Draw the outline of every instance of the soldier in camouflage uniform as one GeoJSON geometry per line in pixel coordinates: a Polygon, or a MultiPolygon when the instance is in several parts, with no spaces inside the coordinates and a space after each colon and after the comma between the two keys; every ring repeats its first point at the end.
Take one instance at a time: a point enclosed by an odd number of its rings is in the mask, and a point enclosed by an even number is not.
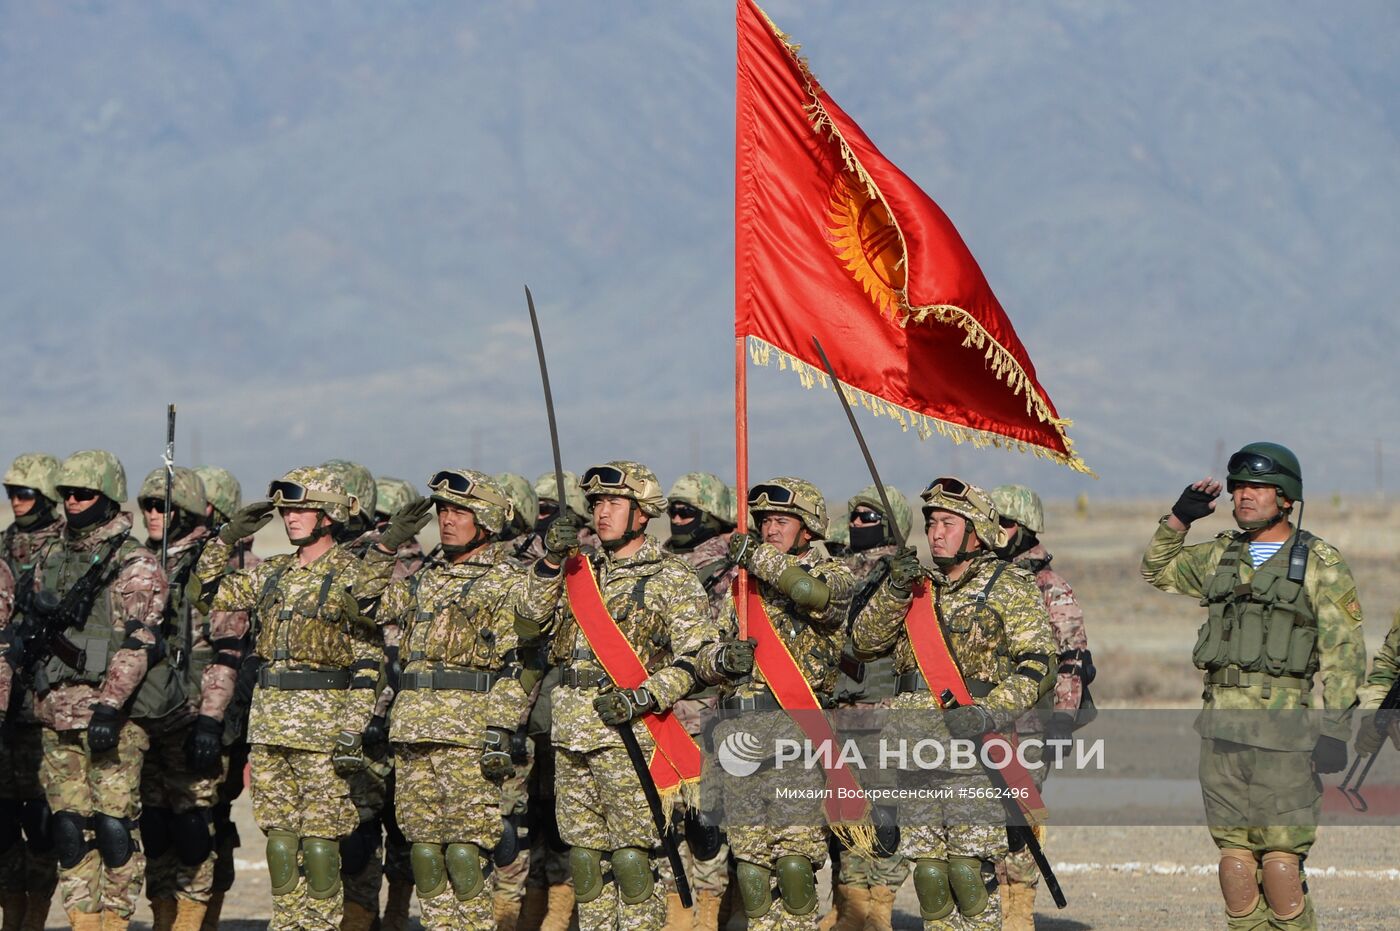
{"type": "MultiPolygon", "coordinates": [[[[929,729],[936,735],[969,740],[1007,729],[1053,687],[1053,638],[1044,601],[1030,574],[999,559],[993,551],[1004,542],[993,501],[982,489],[951,477],[938,478],[920,495],[934,570],[925,570],[911,548],[893,558],[886,578],[854,621],[853,641],[862,658],[893,654],[897,693],[892,709],[934,710],[940,707],[918,663],[905,621],[915,590],[924,578],[932,582],[935,607],[950,652],[975,702],[929,718],[929,729]]],[[[952,798],[901,808],[901,853],[913,863],[914,883],[925,928],[1000,928],[1001,921],[995,864],[1007,851],[1005,813],[985,773],[948,772],[945,779],[952,798]]]]}
{"type": "Polygon", "coordinates": [[[1371,672],[1363,686],[1358,689],[1358,704],[1363,713],[1354,746],[1359,757],[1379,752],[1388,734],[1396,747],[1400,749],[1400,715],[1377,712],[1400,671],[1400,612],[1397,613],[1383,643],[1373,660],[1371,672]]]}
{"type": "Polygon", "coordinates": [[[1303,863],[1315,839],[1322,787],[1316,776],[1345,768],[1350,710],[1365,672],[1362,612],[1351,571],[1336,549],[1292,523],[1294,504],[1303,500],[1301,468],[1293,452],[1275,443],[1250,443],[1228,461],[1227,483],[1239,532],[1226,532],[1207,542],[1184,545],[1190,523],[1213,512],[1222,485],[1210,477],[1189,485],[1156,530],[1141,563],[1142,576],[1158,589],[1199,598],[1208,609],[1192,657],[1205,676],[1204,709],[1196,725],[1202,739],[1200,776],[1208,824],[1220,853],[1219,876],[1230,929],[1314,929],[1316,923],[1303,863]],[[1321,672],[1324,713],[1308,712],[1314,676],[1321,672]]]}
{"type": "MultiPolygon", "coordinates": [[[[754,524],[752,532],[730,536],[729,561],[748,570],[771,623],[819,702],[824,706],[832,700],[855,580],[849,569],[812,545],[827,533],[828,517],[824,498],[813,484],[799,478],[779,477],[753,487],[747,497],[754,524]]],[[[736,862],[736,881],[751,929],[815,929],[819,923],[814,871],[828,859],[827,831],[823,826],[804,824],[775,825],[730,818],[729,843],[736,862]]],[[[761,670],[752,664],[753,641],[730,640],[715,655],[719,668],[701,670],[709,681],[722,680],[718,708],[727,711],[782,711],[761,670]],[[745,647],[747,657],[730,657],[745,647]]],[[[755,797],[772,798],[775,786],[792,776],[772,769],[757,775],[748,791],[755,797]]],[[[801,740],[803,736],[784,713],[769,715],[774,734],[801,740]]],[[[737,636],[732,595],[722,614],[728,636],[737,636]]]]}
{"type": "Polygon", "coordinates": [[[154,931],[199,931],[213,891],[214,849],[213,812],[222,778],[222,754],[207,766],[195,767],[187,750],[197,728],[211,728],[217,738],[222,739],[222,722],[198,716],[202,678],[213,656],[202,617],[196,615],[192,596],[187,592],[196,563],[210,535],[207,520],[208,499],[201,479],[192,469],[174,467],[171,484],[171,512],[165,512],[166,473],[163,467],[153,470],[142,483],[136,500],[147,531],[146,548],[158,556],[166,539],[165,573],[171,588],[161,629],[168,656],[156,670],[182,689],[187,699],[168,713],[144,722],[150,743],[144,759],[141,781],[142,805],[141,828],[147,860],[146,893],[151,903],[154,931]]]}
{"type": "Polygon", "coordinates": [[[164,712],[167,696],[146,689],[147,672],[162,662],[163,646],[159,632],[168,584],[156,557],[129,536],[133,518],[119,508],[127,497],[125,472],[115,455],[90,449],[66,458],[55,483],[66,513],[64,536],[50,542],[37,554],[32,610],[41,616],[60,616],[52,625],[67,625],[37,660],[35,712],[44,728],[41,779],[52,813],[52,835],[59,863],[60,890],[72,927],[77,931],[124,930],[135,908],[146,864],[139,845],[140,774],[149,739],[137,719],[164,712]]]}
{"type": "MultiPolygon", "coordinates": [[[[42,728],[34,714],[32,690],[22,686],[8,690],[8,701],[0,704],[0,712],[8,712],[0,744],[0,872],[0,906],[4,911],[4,931],[42,931],[58,881],[57,862],[48,829],[49,809],[39,777],[43,755],[42,728]]],[[[13,578],[16,596],[32,597],[33,570],[38,550],[64,533],[64,519],[55,485],[59,469],[58,459],[45,453],[27,453],[17,456],[2,477],[15,519],[0,537],[0,558],[13,578]]],[[[9,655],[15,664],[24,661],[19,644],[25,639],[19,632],[27,627],[23,603],[15,605],[9,628],[15,638],[9,655]]]]}
{"type": "MultiPolygon", "coordinates": [[[[679,557],[692,567],[708,596],[713,617],[719,625],[726,601],[738,570],[728,559],[728,542],[735,526],[737,506],[730,489],[717,475],[693,471],[678,478],[667,494],[670,535],[662,549],[679,557]]],[[[694,919],[682,908],[674,886],[675,878],[667,872],[668,929],[695,927],[696,931],[715,931],[718,925],[721,902],[729,883],[730,860],[728,846],[713,815],[692,807],[687,812],[687,839],[680,850],[695,897],[694,919]],[[708,859],[696,857],[695,846],[705,846],[708,859]]],[[[689,733],[700,741],[714,720],[717,690],[710,688],[694,696],[677,702],[673,710],[689,733]]]]}
{"type": "Polygon", "coordinates": [[[641,717],[666,710],[696,687],[696,658],[716,637],[705,592],[688,564],[668,554],[645,532],[648,521],[665,513],[667,502],[653,472],[637,462],[615,461],[586,471],[581,488],[591,508],[601,550],[592,556],[598,589],[608,612],[649,673],[642,687],[631,690],[616,690],[577,623],[571,599],[564,597],[563,562],[578,546],[578,526],[571,514],[558,517],[545,534],[546,555],[527,575],[527,585],[517,609],[523,620],[544,629],[554,621],[556,608],[565,605],[551,648],[551,661],[563,667],[560,682],[552,691],[552,736],[556,757],[556,794],[560,835],[572,848],[570,854],[580,929],[658,930],[666,919],[666,904],[654,857],[660,844],[642,788],[616,728],[630,726],[646,756],[655,745],[641,717]]]}
{"type": "Polygon", "coordinates": [[[401,628],[402,681],[392,709],[391,739],[395,748],[398,814],[411,848],[412,867],[425,927],[433,929],[490,929],[496,927],[491,886],[492,852],[502,835],[500,783],[514,774],[511,742],[527,713],[527,695],[520,683],[521,670],[513,603],[524,572],[511,557],[510,546],[497,540],[514,510],[501,487],[488,475],[471,470],[443,470],[429,480],[442,542],[442,557],[408,579],[394,582],[379,612],[381,623],[401,628]]]}
{"type": "MultiPolygon", "coordinates": [[[[360,821],[347,779],[366,768],[362,737],[373,713],[383,641],[370,614],[390,581],[398,545],[407,542],[427,519],[426,502],[397,514],[376,544],[359,560],[334,541],[333,532],[358,513],[360,504],[329,469],[297,468],[269,486],[269,500],[244,507],[206,548],[196,572],[209,588],[212,584],[211,626],[232,641],[250,632],[238,629],[237,612],[256,613],[255,651],[262,661],[248,725],[254,815],[267,836],[267,859],[275,907],[270,928],[339,929],[343,913],[339,842],[353,832],[360,821]],[[296,553],[270,557],[251,570],[228,571],[230,548],[269,522],[276,506],[296,553]]],[[[209,668],[222,679],[221,691],[231,691],[236,667],[217,662],[209,668]]]]}
{"type": "MultiPolygon", "coordinates": [[[[997,554],[1033,575],[1045,601],[1056,643],[1058,667],[1053,693],[1042,700],[1036,712],[1020,717],[1015,732],[1024,739],[1069,739],[1080,722],[1079,713],[1087,688],[1096,674],[1084,629],[1083,612],[1068,582],[1051,567],[1052,557],[1038,537],[1044,531],[1044,509],[1039,495],[1028,487],[1010,484],[996,487],[991,492],[1007,541],[997,554]]],[[[997,866],[1003,909],[1003,928],[1018,931],[1034,928],[1034,900],[1040,876],[1027,847],[1012,852],[997,866]]],[[[1038,788],[1042,785],[1048,771],[1045,766],[1029,769],[1038,788]]]]}
{"type": "MultiPolygon", "coordinates": [[[[375,478],[376,494],[375,517],[375,529],[380,532],[387,526],[387,522],[398,509],[422,497],[412,483],[403,479],[387,476],[379,476],[375,478]]],[[[418,541],[414,539],[400,549],[398,566],[395,571],[395,578],[407,578],[420,569],[424,562],[424,553],[418,541]]]]}
{"type": "MultiPolygon", "coordinates": [[[[887,516],[877,488],[872,484],[848,500],[843,524],[847,530],[846,552],[838,558],[850,569],[858,585],[850,610],[851,622],[886,577],[892,557],[906,544],[912,528],[912,510],[904,494],[889,484],[884,487],[894,514],[887,516]]],[[[833,910],[823,919],[822,928],[840,931],[890,931],[895,895],[909,874],[908,862],[896,852],[886,857],[869,857],[855,849],[841,850],[833,885],[833,910]]],[[[869,710],[889,707],[894,695],[893,661],[887,656],[859,665],[862,681],[856,682],[843,673],[837,684],[838,707],[869,710]]],[[[842,719],[853,723],[858,712],[847,711],[842,719]]],[[[848,654],[851,664],[856,663],[851,649],[848,654]]]]}

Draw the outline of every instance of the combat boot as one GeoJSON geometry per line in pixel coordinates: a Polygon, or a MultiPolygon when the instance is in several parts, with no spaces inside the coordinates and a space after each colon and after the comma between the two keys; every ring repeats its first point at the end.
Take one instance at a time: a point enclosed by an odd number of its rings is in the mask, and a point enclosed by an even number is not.
{"type": "Polygon", "coordinates": [[[546,913],[539,931],[569,931],[576,902],[572,885],[562,883],[549,886],[546,913]]]}
{"type": "Polygon", "coordinates": [[[823,921],[824,926],[827,919],[832,919],[827,931],[863,931],[869,904],[870,890],[865,887],[843,884],[836,884],[833,893],[833,910],[823,921]]]}
{"type": "Polygon", "coordinates": [[[186,899],[180,899],[177,903],[176,913],[174,918],[173,931],[199,931],[202,927],[207,908],[206,904],[186,899]]]}
{"type": "Polygon", "coordinates": [[[48,894],[27,894],[26,899],[26,905],[23,915],[23,920],[19,927],[19,931],[45,931],[47,918],[50,908],[53,893],[52,889],[48,894]]]}
{"type": "Polygon", "coordinates": [[[171,931],[177,911],[177,904],[174,897],[162,897],[156,899],[152,899],[150,903],[153,918],[152,931],[171,931]]]}
{"type": "Polygon", "coordinates": [[[0,897],[0,909],[3,909],[3,920],[0,924],[0,931],[20,931],[25,917],[28,899],[27,895],[21,892],[7,893],[0,897]]]}
{"type": "Polygon", "coordinates": [[[696,896],[692,929],[696,931],[719,931],[720,897],[708,892],[698,892],[696,896]]]}
{"type": "Polygon", "coordinates": [[[496,892],[493,896],[493,911],[498,931],[516,931],[521,916],[522,906],[521,900],[516,898],[512,895],[496,892]]]}
{"type": "MultiPolygon", "coordinates": [[[[130,917],[123,917],[114,910],[103,910],[97,917],[99,922],[97,926],[102,931],[126,931],[130,922],[130,917]]],[[[75,925],[74,931],[80,931],[75,925]]]]}
{"type": "Polygon", "coordinates": [[[541,928],[547,911],[547,892],[544,886],[527,884],[518,919],[518,926],[529,931],[541,928]]]}
{"type": "Polygon", "coordinates": [[[380,924],[382,931],[407,931],[409,923],[409,910],[414,888],[413,882],[409,880],[390,878],[388,882],[388,890],[386,902],[380,924]]]}
{"type": "Polygon", "coordinates": [[[221,891],[216,891],[211,894],[210,900],[207,906],[201,926],[201,931],[218,931],[220,917],[225,897],[225,893],[221,891]]]}
{"type": "Polygon", "coordinates": [[[359,903],[346,901],[343,907],[343,915],[341,925],[341,931],[369,931],[373,927],[378,916],[374,913],[359,903]]]}
{"type": "Polygon", "coordinates": [[[892,919],[897,889],[886,885],[876,885],[869,888],[869,904],[864,927],[865,931],[892,931],[892,919]]]}
{"type": "Polygon", "coordinates": [[[662,931],[689,931],[692,925],[692,911],[684,907],[678,892],[668,892],[667,897],[667,916],[662,931]]]}
{"type": "Polygon", "coordinates": [[[67,913],[72,931],[103,931],[103,914],[95,912],[82,912],[75,909],[69,909],[67,913]]]}
{"type": "Polygon", "coordinates": [[[1007,882],[999,887],[1002,901],[1002,926],[1005,931],[1034,931],[1034,900],[1037,887],[1021,882],[1007,882]]]}

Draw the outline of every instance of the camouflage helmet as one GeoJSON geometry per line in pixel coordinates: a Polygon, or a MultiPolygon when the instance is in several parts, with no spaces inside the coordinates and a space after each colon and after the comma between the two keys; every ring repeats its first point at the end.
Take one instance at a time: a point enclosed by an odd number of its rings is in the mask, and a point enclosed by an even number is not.
{"type": "Polygon", "coordinates": [[[10,486],[33,488],[52,502],[59,501],[56,487],[60,464],[57,458],[48,453],[23,453],[16,457],[4,474],[3,485],[10,486]]]}
{"type": "Polygon", "coordinates": [[[194,470],[202,480],[208,500],[220,518],[226,521],[242,507],[241,485],[231,472],[220,467],[212,466],[198,466],[194,470]]]}
{"type": "Polygon", "coordinates": [[[524,476],[509,472],[502,472],[495,477],[498,484],[510,499],[514,510],[514,528],[516,533],[524,533],[530,529],[538,512],[538,501],[533,487],[524,476]]]}
{"type": "MultiPolygon", "coordinates": [[[[908,540],[913,524],[911,506],[906,496],[894,486],[886,484],[884,490],[889,499],[893,513],[895,543],[902,545],[908,540]]],[[[849,515],[862,505],[883,515],[885,508],[876,487],[873,483],[848,500],[847,507],[846,529],[849,534],[849,515]]]]}
{"type": "Polygon", "coordinates": [[[993,502],[1001,517],[1013,520],[1033,534],[1041,534],[1044,529],[1044,516],[1042,500],[1035,491],[1026,486],[1013,484],[1004,484],[993,489],[991,495],[993,502]]]}
{"type": "Polygon", "coordinates": [[[441,470],[431,476],[428,482],[432,500],[443,502],[471,510],[475,516],[477,524],[489,534],[499,534],[513,517],[514,510],[509,497],[493,477],[486,473],[473,470],[458,469],[454,470],[441,470]]]}
{"type": "Polygon", "coordinates": [[[669,503],[681,502],[686,503],[715,518],[721,523],[733,527],[737,520],[737,506],[730,488],[718,477],[710,473],[697,471],[684,474],[674,482],[666,497],[669,503]]]}
{"type": "Polygon", "coordinates": [[[85,450],[74,453],[64,460],[55,481],[56,488],[75,488],[96,491],[119,504],[127,501],[127,486],[124,468],[116,456],[106,450],[85,450]]]}
{"type": "Polygon", "coordinates": [[[341,459],[331,459],[321,464],[321,468],[329,470],[338,476],[346,493],[355,498],[359,503],[359,509],[356,513],[362,514],[371,519],[376,511],[377,493],[375,481],[371,471],[361,464],[341,459]]]}
{"type": "Polygon", "coordinates": [[[826,539],[829,544],[844,548],[849,548],[850,542],[850,532],[848,515],[839,515],[834,519],[830,521],[826,539]]]}
{"type": "MultiPolygon", "coordinates": [[[[590,510],[580,489],[577,477],[573,472],[565,470],[563,474],[565,486],[566,507],[583,521],[587,521],[590,510]]],[[[548,500],[559,501],[554,471],[550,471],[541,475],[535,480],[534,489],[537,500],[537,508],[540,501],[548,500]]]]}
{"type": "Polygon", "coordinates": [[[920,496],[924,502],[923,513],[926,520],[934,509],[948,511],[959,515],[971,522],[974,534],[989,551],[1004,547],[1008,538],[998,522],[1000,516],[990,495],[978,486],[966,483],[954,477],[940,477],[931,482],[920,496]]]}
{"type": "MultiPolygon", "coordinates": [[[[194,470],[176,465],[173,469],[171,485],[171,499],[174,506],[201,519],[205,516],[208,497],[202,480],[194,470]]],[[[142,482],[137,497],[138,504],[147,499],[157,499],[163,502],[166,484],[166,472],[163,466],[151,471],[142,482]]]]}
{"type": "Polygon", "coordinates": [[[375,513],[377,517],[388,518],[405,505],[421,500],[422,496],[411,482],[404,479],[388,476],[380,476],[375,481],[376,493],[375,513]]]}
{"type": "Polygon", "coordinates": [[[749,492],[748,503],[750,510],[756,515],[767,513],[780,513],[793,515],[799,518],[816,539],[825,539],[828,526],[828,515],[824,498],[815,485],[802,479],[793,477],[778,477],[752,487],[749,492]]]}
{"type": "Polygon", "coordinates": [[[1300,463],[1295,454],[1288,448],[1272,442],[1254,442],[1247,444],[1231,456],[1227,465],[1227,490],[1232,492],[1237,482],[1272,485],[1291,501],[1302,501],[1303,488],[1300,463]]]}
{"type": "Polygon", "coordinates": [[[610,495],[626,498],[635,501],[642,513],[650,517],[658,517],[665,513],[668,504],[654,471],[636,461],[614,460],[588,469],[579,487],[589,504],[594,497],[610,495]]]}
{"type": "Polygon", "coordinates": [[[352,517],[361,513],[361,505],[357,498],[347,492],[344,482],[336,472],[324,466],[309,466],[294,469],[269,485],[267,495],[269,500],[277,507],[320,510],[324,512],[333,523],[344,524],[352,517]]]}

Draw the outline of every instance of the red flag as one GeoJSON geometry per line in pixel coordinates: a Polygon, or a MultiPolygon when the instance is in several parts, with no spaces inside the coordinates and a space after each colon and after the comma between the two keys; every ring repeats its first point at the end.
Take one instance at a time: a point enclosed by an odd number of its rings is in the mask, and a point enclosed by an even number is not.
{"type": "Polygon", "coordinates": [[[850,117],[824,92],[792,45],[752,0],[738,0],[736,135],[736,337],[747,339],[751,359],[766,365],[777,351],[779,365],[791,365],[808,385],[826,378],[810,339],[818,336],[851,396],[871,410],[890,416],[928,436],[934,429],[960,442],[1015,446],[1088,472],[1064,431],[1070,422],[1058,416],[1009,320],[960,235],[938,205],[881,153],[850,117]]]}

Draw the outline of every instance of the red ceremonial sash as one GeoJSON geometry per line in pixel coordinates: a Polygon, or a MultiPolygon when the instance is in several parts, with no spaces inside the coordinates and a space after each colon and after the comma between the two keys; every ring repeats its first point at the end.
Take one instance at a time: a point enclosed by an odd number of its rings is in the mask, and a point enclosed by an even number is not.
{"type": "MultiPolygon", "coordinates": [[[[621,688],[634,689],[642,686],[648,677],[645,666],[608,611],[588,557],[577,555],[567,560],[565,566],[565,585],[569,606],[592,651],[611,679],[621,688]]],[[[663,795],[699,778],[703,767],[703,753],[671,711],[648,713],[641,717],[656,745],[648,767],[657,788],[663,795]]]]}
{"type": "MultiPolygon", "coordinates": [[[[920,580],[915,587],[913,599],[905,618],[905,625],[917,664],[936,702],[942,707],[939,697],[945,690],[950,691],[960,707],[976,703],[968,690],[939,623],[929,586],[926,581],[920,580]]],[[[1000,770],[1009,788],[1023,791],[1014,793],[1028,824],[1034,827],[1044,823],[1048,812],[1030,774],[1015,758],[1016,739],[1014,735],[999,735],[1013,751],[1000,770]]]]}
{"type": "Polygon", "coordinates": [[[841,762],[834,732],[800,667],[773,626],[755,585],[748,590],[748,634],[756,642],[755,663],[775,698],[829,765],[825,769],[826,783],[829,791],[824,806],[829,822],[833,824],[860,822],[868,817],[869,803],[854,776],[841,762]]]}

